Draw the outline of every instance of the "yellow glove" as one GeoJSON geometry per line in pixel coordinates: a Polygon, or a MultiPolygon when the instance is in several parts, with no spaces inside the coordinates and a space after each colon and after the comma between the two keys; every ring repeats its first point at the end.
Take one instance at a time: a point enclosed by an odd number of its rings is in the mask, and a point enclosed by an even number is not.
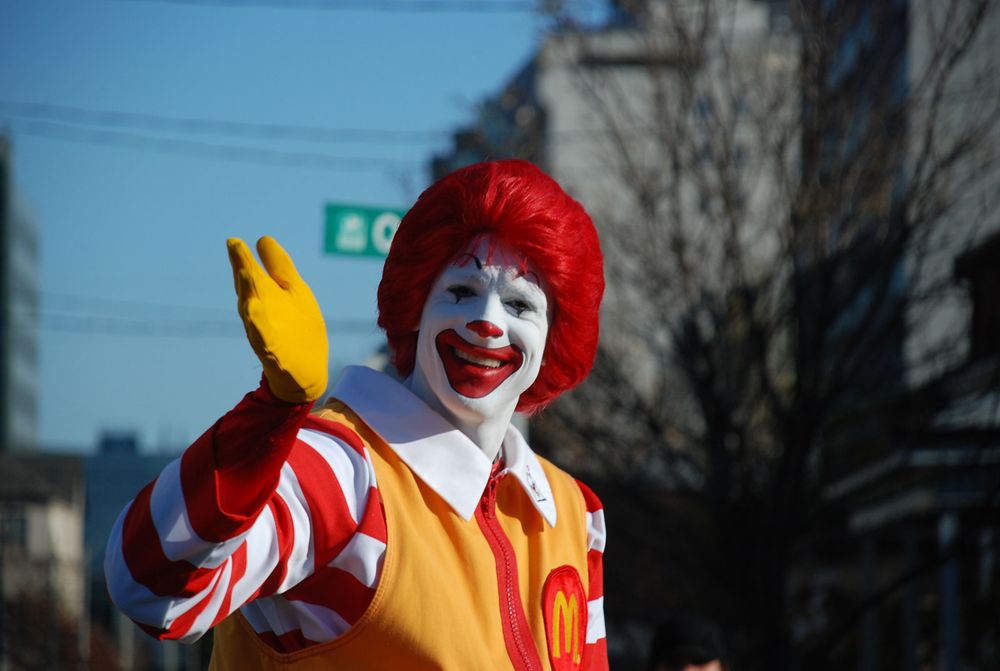
{"type": "Polygon", "coordinates": [[[324,393],[327,383],[328,344],[325,323],[313,293],[297,272],[288,254],[273,238],[265,236],[258,241],[257,250],[266,272],[261,268],[244,242],[230,237],[227,244],[238,300],[238,308],[250,343],[261,362],[270,390],[281,399],[295,404],[316,400],[324,393]]]}

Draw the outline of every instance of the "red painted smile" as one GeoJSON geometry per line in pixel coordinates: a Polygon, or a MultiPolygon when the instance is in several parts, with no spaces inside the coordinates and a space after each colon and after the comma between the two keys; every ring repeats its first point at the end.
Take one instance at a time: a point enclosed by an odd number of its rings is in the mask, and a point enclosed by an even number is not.
{"type": "Polygon", "coordinates": [[[438,334],[435,340],[436,347],[450,385],[460,395],[470,398],[481,398],[489,394],[520,368],[524,357],[520,350],[510,345],[500,348],[485,348],[472,345],[460,337],[455,330],[449,329],[438,334]]]}

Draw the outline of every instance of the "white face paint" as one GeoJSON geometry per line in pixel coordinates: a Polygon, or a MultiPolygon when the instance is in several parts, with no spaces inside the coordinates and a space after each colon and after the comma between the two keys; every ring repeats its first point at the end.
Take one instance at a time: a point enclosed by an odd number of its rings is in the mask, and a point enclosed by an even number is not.
{"type": "Polygon", "coordinates": [[[419,329],[415,367],[409,386],[428,403],[460,424],[473,424],[511,416],[521,394],[535,381],[541,365],[549,326],[547,299],[533,271],[525,272],[519,255],[501,246],[495,247],[490,254],[488,241],[484,240],[454,264],[445,268],[432,287],[425,303],[419,329]]]}

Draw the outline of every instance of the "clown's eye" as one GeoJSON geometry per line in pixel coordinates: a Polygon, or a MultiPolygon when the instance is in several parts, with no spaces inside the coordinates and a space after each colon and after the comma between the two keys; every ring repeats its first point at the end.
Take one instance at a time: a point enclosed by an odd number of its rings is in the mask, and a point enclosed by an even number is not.
{"type": "Polygon", "coordinates": [[[510,308],[513,313],[519,316],[525,311],[533,309],[531,305],[525,301],[517,299],[510,300],[505,303],[508,308],[510,308]]]}
{"type": "Polygon", "coordinates": [[[463,298],[473,297],[477,294],[470,287],[463,285],[455,285],[447,288],[448,292],[454,295],[456,304],[463,298]]]}

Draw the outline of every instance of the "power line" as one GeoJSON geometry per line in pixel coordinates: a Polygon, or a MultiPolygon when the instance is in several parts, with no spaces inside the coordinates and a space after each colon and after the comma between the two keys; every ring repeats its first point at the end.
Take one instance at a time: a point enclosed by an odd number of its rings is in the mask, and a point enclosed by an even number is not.
{"type": "MultiPolygon", "coordinates": [[[[101,146],[107,146],[142,152],[186,156],[235,162],[322,170],[334,172],[387,171],[399,173],[422,170],[424,166],[421,161],[367,156],[346,157],[306,151],[285,151],[246,146],[218,144],[191,140],[160,137],[115,130],[97,129],[55,122],[11,120],[8,116],[6,120],[13,133],[101,146]]],[[[604,175],[610,167],[601,163],[592,165],[565,166],[566,170],[604,175]]],[[[574,144],[572,136],[585,134],[591,131],[568,131],[556,139],[561,143],[574,144]]]]}
{"type": "MultiPolygon", "coordinates": [[[[22,325],[22,330],[37,328],[42,330],[81,333],[139,336],[216,337],[244,338],[245,334],[235,311],[216,308],[53,292],[40,292],[42,301],[58,304],[57,308],[40,307],[37,303],[17,302],[7,304],[10,315],[29,315],[35,323],[22,325]]],[[[378,329],[374,318],[337,318],[324,315],[328,332],[368,334],[376,334],[378,329]]],[[[17,320],[11,320],[10,325],[18,329],[17,320]]]]}
{"type": "Polygon", "coordinates": [[[423,145],[449,137],[449,133],[442,131],[417,131],[359,128],[341,128],[292,124],[255,123],[209,118],[187,117],[174,117],[165,115],[104,110],[56,104],[38,103],[0,99],[0,114],[32,120],[43,120],[74,124],[134,128],[148,130],[196,134],[209,134],[282,140],[298,140],[312,142],[363,142],[369,144],[423,145]]]}
{"type": "Polygon", "coordinates": [[[371,12],[426,13],[470,13],[474,14],[495,13],[541,13],[549,4],[541,0],[280,0],[119,0],[124,2],[171,4],[210,7],[237,8],[271,8],[278,9],[371,12]]]}
{"type": "MultiPolygon", "coordinates": [[[[52,103],[40,103],[0,99],[0,116],[33,121],[49,121],[73,125],[90,125],[117,128],[133,128],[161,132],[249,137],[270,140],[288,140],[312,142],[356,142],[368,144],[401,145],[425,145],[438,141],[451,139],[455,131],[435,130],[403,130],[314,126],[298,124],[281,124],[237,121],[202,117],[176,117],[163,115],[88,108],[52,103]]],[[[580,128],[552,133],[554,141],[575,143],[577,139],[610,134],[613,130],[606,128],[580,128]]],[[[625,131],[639,133],[655,132],[655,126],[620,129],[625,131]]],[[[474,123],[456,124],[456,128],[476,127],[474,123]]]]}
{"type": "Polygon", "coordinates": [[[114,130],[85,128],[59,123],[44,121],[16,121],[10,124],[15,133],[95,145],[108,146],[146,152],[180,155],[256,164],[280,165],[340,172],[373,171],[404,171],[421,169],[420,161],[361,156],[337,156],[315,152],[274,150],[248,146],[217,144],[191,140],[166,138],[114,130]]]}
{"type": "Polygon", "coordinates": [[[221,320],[231,317],[234,313],[228,310],[213,307],[175,304],[137,300],[94,296],[72,293],[41,291],[38,296],[44,303],[54,303],[62,305],[62,309],[68,311],[78,311],[83,306],[91,306],[93,310],[130,311],[152,311],[159,314],[165,311],[187,312],[221,320]]]}
{"type": "MultiPolygon", "coordinates": [[[[112,335],[134,337],[174,337],[194,339],[207,338],[219,338],[244,340],[246,336],[239,321],[209,322],[170,320],[144,320],[115,317],[77,315],[53,313],[43,313],[38,324],[38,330],[91,335],[112,335]]],[[[363,320],[327,322],[327,333],[377,335],[379,331],[373,321],[363,320]]]]}
{"type": "Polygon", "coordinates": [[[231,322],[184,321],[178,320],[143,320],[118,317],[42,312],[38,324],[39,330],[78,334],[101,335],[114,335],[136,337],[176,337],[192,339],[197,338],[228,338],[237,339],[245,337],[243,331],[231,322]]]}

